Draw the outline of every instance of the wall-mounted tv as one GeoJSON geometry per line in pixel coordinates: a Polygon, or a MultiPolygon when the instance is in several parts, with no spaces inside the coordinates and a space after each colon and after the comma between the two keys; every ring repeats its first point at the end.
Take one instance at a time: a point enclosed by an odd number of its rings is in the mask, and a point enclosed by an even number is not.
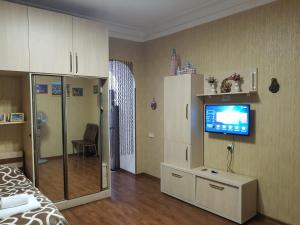
{"type": "Polygon", "coordinates": [[[234,104],[232,105],[205,105],[205,132],[218,133],[226,134],[239,135],[248,136],[250,127],[250,104],[234,104]]]}

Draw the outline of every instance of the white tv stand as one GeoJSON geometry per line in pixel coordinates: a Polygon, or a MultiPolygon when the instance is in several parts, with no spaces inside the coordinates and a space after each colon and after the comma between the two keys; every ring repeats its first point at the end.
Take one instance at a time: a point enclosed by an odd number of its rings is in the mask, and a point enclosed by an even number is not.
{"type": "Polygon", "coordinates": [[[256,215],[257,209],[256,210],[257,188],[257,179],[226,172],[205,167],[201,167],[194,169],[185,169],[168,164],[162,162],[161,167],[161,191],[167,194],[211,212],[241,224],[245,222],[256,215]]]}

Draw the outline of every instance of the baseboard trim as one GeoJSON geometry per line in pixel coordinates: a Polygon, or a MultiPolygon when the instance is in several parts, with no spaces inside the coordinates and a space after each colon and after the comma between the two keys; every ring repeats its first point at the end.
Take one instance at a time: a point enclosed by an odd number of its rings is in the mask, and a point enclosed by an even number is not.
{"type": "Polygon", "coordinates": [[[131,176],[135,176],[138,174],[135,174],[120,168],[120,169],[113,171],[110,172],[120,172],[131,176]]]}
{"type": "Polygon", "coordinates": [[[273,218],[269,216],[267,216],[263,214],[258,212],[256,218],[259,217],[261,217],[263,219],[269,220],[279,225],[290,225],[290,224],[283,222],[279,220],[273,218]]]}
{"type": "Polygon", "coordinates": [[[126,174],[130,176],[139,177],[143,177],[141,176],[147,177],[154,180],[159,181],[160,181],[160,178],[154,176],[143,172],[141,173],[135,174],[130,172],[123,169],[120,169],[116,171],[110,171],[113,172],[120,172],[126,174]]]}
{"type": "Polygon", "coordinates": [[[144,176],[154,180],[160,182],[160,178],[154,176],[146,173],[139,173],[141,174],[137,174],[137,176],[144,176]]]}

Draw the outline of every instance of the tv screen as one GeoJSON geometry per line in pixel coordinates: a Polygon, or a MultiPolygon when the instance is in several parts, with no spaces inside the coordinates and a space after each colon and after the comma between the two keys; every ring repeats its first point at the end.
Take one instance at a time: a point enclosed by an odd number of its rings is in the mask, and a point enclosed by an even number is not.
{"type": "Polygon", "coordinates": [[[220,133],[226,134],[241,135],[245,136],[249,135],[250,120],[250,105],[246,104],[235,104],[233,105],[205,105],[205,132],[220,133]]]}

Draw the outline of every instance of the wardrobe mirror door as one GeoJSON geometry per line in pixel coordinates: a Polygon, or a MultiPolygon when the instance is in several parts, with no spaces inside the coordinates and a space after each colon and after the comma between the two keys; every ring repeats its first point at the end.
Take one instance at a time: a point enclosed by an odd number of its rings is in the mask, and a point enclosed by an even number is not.
{"type": "Polygon", "coordinates": [[[35,153],[36,179],[37,185],[41,192],[54,202],[64,200],[64,183],[63,160],[63,143],[62,120],[62,81],[60,77],[39,75],[33,75],[33,95],[35,110],[35,130],[34,134],[35,142],[35,153]]]}
{"type": "Polygon", "coordinates": [[[67,138],[68,164],[68,195],[70,199],[79,197],[99,192],[100,191],[101,173],[100,163],[101,157],[99,144],[100,142],[100,136],[99,132],[100,122],[99,93],[99,79],[79,78],[74,78],[66,77],[64,80],[66,99],[66,112],[67,138]]]}

